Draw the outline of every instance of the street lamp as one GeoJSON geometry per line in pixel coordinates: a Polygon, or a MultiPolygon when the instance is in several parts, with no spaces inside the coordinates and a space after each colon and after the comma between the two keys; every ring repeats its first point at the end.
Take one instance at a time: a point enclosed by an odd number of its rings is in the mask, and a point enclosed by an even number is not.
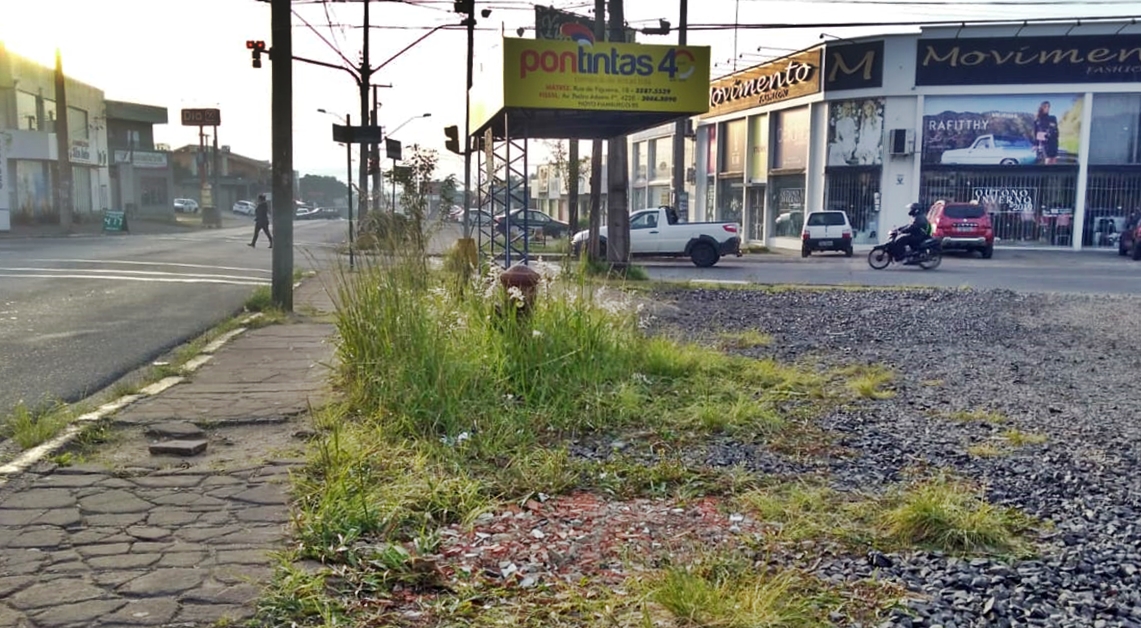
{"type": "Polygon", "coordinates": [[[388,133],[388,136],[392,136],[402,128],[413,121],[418,119],[431,117],[432,114],[429,112],[410,118],[401,124],[397,126],[394,130],[388,133]]]}
{"type": "Polygon", "coordinates": [[[335,117],[343,123],[347,123],[345,122],[345,118],[335,113],[329,111],[323,108],[318,108],[316,112],[320,113],[333,116],[335,117]]]}

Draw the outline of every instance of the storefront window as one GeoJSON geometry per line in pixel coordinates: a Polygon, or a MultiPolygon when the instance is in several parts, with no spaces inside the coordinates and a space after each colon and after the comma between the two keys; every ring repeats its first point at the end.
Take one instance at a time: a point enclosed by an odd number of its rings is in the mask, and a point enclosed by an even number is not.
{"type": "Polygon", "coordinates": [[[646,208],[646,188],[642,187],[637,188],[632,188],[631,205],[631,211],[634,211],[646,208]]]}
{"type": "Polygon", "coordinates": [[[655,181],[668,181],[672,180],[673,157],[672,137],[667,137],[654,140],[653,145],[653,162],[655,166],[651,178],[655,181]]]}
{"type": "Polygon", "coordinates": [[[705,212],[704,221],[713,220],[716,216],[716,179],[713,177],[708,177],[706,182],[705,195],[705,212]]]}
{"type": "Polygon", "coordinates": [[[746,214],[744,227],[746,231],[746,236],[748,240],[762,241],[764,237],[764,217],[766,190],[764,185],[756,185],[748,187],[746,198],[746,214]]]}
{"type": "Polygon", "coordinates": [[[726,173],[739,174],[744,172],[744,165],[747,140],[747,122],[744,118],[726,123],[724,128],[725,134],[723,144],[723,153],[721,171],[726,173]]]}
{"type": "Polygon", "coordinates": [[[89,213],[94,211],[92,193],[92,169],[86,167],[72,166],[73,178],[73,191],[75,207],[75,211],[81,213],[89,213]]]}
{"type": "Polygon", "coordinates": [[[1141,215],[1141,170],[1099,169],[1091,168],[1088,178],[1086,205],[1082,247],[1118,248],[1122,232],[1133,215],[1141,215]]]}
{"type": "Polygon", "coordinates": [[[865,99],[833,102],[829,106],[828,151],[827,166],[831,167],[850,166],[876,166],[882,164],[884,99],[865,99]]]}
{"type": "Polygon", "coordinates": [[[1075,208],[1077,169],[1046,166],[1029,171],[991,170],[970,171],[954,170],[931,170],[923,173],[920,193],[922,201],[928,205],[937,200],[975,201],[984,206],[991,217],[997,245],[1053,246],[1066,247],[1072,246],[1073,213],[1075,208]]]}
{"type": "Polygon", "coordinates": [[[51,223],[58,223],[58,216],[55,211],[53,194],[54,180],[51,169],[46,162],[16,160],[17,207],[13,221],[51,223]]]}
{"type": "Polygon", "coordinates": [[[72,107],[68,107],[68,112],[69,140],[80,139],[89,139],[89,126],[88,115],[86,111],[72,107]]]}
{"type": "Polygon", "coordinates": [[[879,168],[841,168],[829,168],[826,173],[826,188],[825,207],[829,210],[845,211],[853,228],[853,240],[855,244],[867,244],[878,243],[881,228],[879,224],[880,208],[880,180],[881,176],[879,168]]]}
{"type": "Polygon", "coordinates": [[[141,201],[144,206],[166,206],[168,203],[166,181],[164,178],[151,177],[140,177],[141,197],[141,201]]]}
{"type": "Polygon", "coordinates": [[[803,169],[807,167],[808,143],[810,124],[809,107],[796,108],[775,113],[777,117],[773,163],[774,169],[783,170],[803,169]]]}
{"type": "Polygon", "coordinates": [[[633,145],[634,151],[634,158],[631,162],[634,164],[633,181],[635,185],[645,185],[648,178],[648,156],[647,152],[648,146],[647,142],[638,142],[633,145]]]}
{"type": "Polygon", "coordinates": [[[741,223],[743,218],[744,188],[742,178],[732,178],[730,179],[723,179],[719,181],[720,188],[718,196],[718,209],[716,221],[721,222],[734,222],[741,223]]]}
{"type": "Polygon", "coordinates": [[[804,221],[805,176],[797,175],[771,176],[769,186],[770,202],[773,208],[769,215],[773,222],[772,231],[774,237],[799,237],[804,221]]]}
{"type": "Polygon", "coordinates": [[[38,130],[38,119],[36,103],[36,96],[29,93],[16,90],[16,97],[17,123],[19,129],[24,130],[34,131],[38,130]]]}
{"type": "Polygon", "coordinates": [[[769,140],[768,115],[762,115],[749,118],[749,144],[748,148],[750,152],[749,171],[749,180],[753,182],[762,183],[766,181],[769,162],[769,152],[768,148],[769,140]]]}
{"type": "Polygon", "coordinates": [[[1089,159],[1090,164],[1109,165],[1141,164],[1141,94],[1120,93],[1122,94],[1096,94],[1093,99],[1092,118],[1090,134],[1089,159]]]}
{"type": "Polygon", "coordinates": [[[671,188],[667,185],[649,186],[648,193],[648,203],[646,207],[656,208],[662,206],[667,206],[671,205],[671,188]]]}

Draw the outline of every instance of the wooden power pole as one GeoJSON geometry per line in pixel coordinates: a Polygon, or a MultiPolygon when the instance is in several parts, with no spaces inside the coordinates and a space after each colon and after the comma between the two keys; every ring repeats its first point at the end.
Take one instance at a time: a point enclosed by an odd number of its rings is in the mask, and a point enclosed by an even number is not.
{"type": "Polygon", "coordinates": [[[272,219],[274,242],[272,257],[272,300],[274,305],[289,313],[293,308],[293,221],[294,217],[292,129],[292,45],[291,0],[271,0],[272,66],[272,120],[272,219]]]}
{"type": "MultiPolygon", "coordinates": [[[[599,236],[601,221],[601,198],[602,148],[602,140],[592,140],[588,229],[588,257],[594,261],[601,257],[599,247],[599,236]]],[[[605,0],[595,0],[595,21],[594,28],[596,41],[606,41],[606,11],[605,0]]]]}
{"type": "Polygon", "coordinates": [[[55,86],[56,104],[55,131],[57,138],[57,153],[56,204],[59,214],[60,225],[69,230],[73,221],[72,182],[72,173],[70,161],[69,124],[65,77],[62,66],[62,58],[61,51],[56,49],[55,86]]]}
{"type": "MultiPolygon", "coordinates": [[[[607,247],[607,258],[610,263],[620,268],[625,267],[630,258],[630,230],[629,226],[627,136],[621,135],[610,139],[608,143],[608,179],[607,212],[608,216],[607,247]]],[[[610,41],[621,42],[625,40],[625,30],[623,0],[610,0],[610,41]]]]}

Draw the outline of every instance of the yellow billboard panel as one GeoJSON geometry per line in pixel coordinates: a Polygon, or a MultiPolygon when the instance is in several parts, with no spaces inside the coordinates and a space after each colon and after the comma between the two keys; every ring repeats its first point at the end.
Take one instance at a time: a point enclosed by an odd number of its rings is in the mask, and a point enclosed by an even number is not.
{"type": "Polygon", "coordinates": [[[585,28],[571,41],[505,38],[503,54],[504,107],[511,108],[551,109],[594,111],[696,114],[707,112],[709,106],[710,48],[701,46],[680,46],[595,42],[585,28]]]}

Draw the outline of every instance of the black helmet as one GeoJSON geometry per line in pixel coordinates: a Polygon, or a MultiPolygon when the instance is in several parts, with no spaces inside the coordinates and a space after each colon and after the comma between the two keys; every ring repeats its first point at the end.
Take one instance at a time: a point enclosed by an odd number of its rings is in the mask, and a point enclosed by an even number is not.
{"type": "Polygon", "coordinates": [[[918,203],[911,203],[908,207],[908,215],[912,217],[916,217],[922,213],[922,206],[918,203]]]}

